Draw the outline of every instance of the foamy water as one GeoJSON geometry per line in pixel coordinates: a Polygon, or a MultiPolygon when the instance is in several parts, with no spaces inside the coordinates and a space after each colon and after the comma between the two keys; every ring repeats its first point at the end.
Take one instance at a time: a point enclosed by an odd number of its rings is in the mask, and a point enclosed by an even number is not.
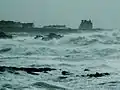
{"type": "Polygon", "coordinates": [[[3,90],[119,90],[120,88],[120,65],[119,67],[120,59],[120,31],[118,30],[103,30],[105,31],[85,32],[79,33],[67,34],[62,38],[57,40],[55,39],[48,41],[43,41],[40,39],[36,39],[35,40],[33,36],[26,35],[22,36],[17,35],[12,39],[1,39],[0,42],[0,50],[8,48],[10,48],[10,50],[5,52],[0,52],[0,66],[15,67],[19,68],[20,67],[25,67],[40,68],[47,67],[51,68],[55,68],[57,70],[51,71],[47,73],[39,72],[38,74],[40,75],[35,75],[29,74],[23,71],[19,71],[18,70],[19,74],[11,73],[6,70],[5,72],[1,72],[0,75],[0,89],[3,90]],[[110,75],[109,76],[97,77],[93,77],[91,78],[87,77],[83,77],[80,75],[85,75],[95,73],[97,72],[104,73],[110,73],[110,75]],[[59,77],[63,77],[65,76],[60,73],[63,71],[67,71],[71,73],[70,75],[66,75],[64,79],[60,79],[59,77]],[[88,69],[91,71],[84,71],[84,69],[88,69]]]}

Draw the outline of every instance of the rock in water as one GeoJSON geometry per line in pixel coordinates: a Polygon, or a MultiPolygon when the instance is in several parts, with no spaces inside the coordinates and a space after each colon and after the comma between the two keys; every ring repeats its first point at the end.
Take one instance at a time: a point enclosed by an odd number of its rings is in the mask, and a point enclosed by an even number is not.
{"type": "Polygon", "coordinates": [[[70,75],[71,73],[67,71],[62,71],[62,75],[70,75]]]}
{"type": "Polygon", "coordinates": [[[81,75],[83,77],[91,77],[89,78],[96,77],[101,77],[110,75],[110,73],[101,73],[95,72],[97,73],[93,74],[81,75]]]}
{"type": "Polygon", "coordinates": [[[0,39],[12,38],[12,35],[8,35],[1,31],[0,32],[0,39]]]}
{"type": "Polygon", "coordinates": [[[53,68],[46,68],[48,67],[40,68],[33,68],[21,67],[17,68],[19,67],[10,67],[4,66],[0,66],[0,72],[5,72],[6,71],[15,73],[14,72],[16,73],[16,71],[23,71],[28,73],[29,74],[36,75],[40,75],[35,72],[41,72],[45,73],[50,71],[57,70],[53,68]]]}
{"type": "Polygon", "coordinates": [[[68,77],[61,76],[57,78],[61,79],[66,79],[68,77]]]}
{"type": "Polygon", "coordinates": [[[91,71],[88,69],[84,69],[84,71],[91,71]]]}
{"type": "Polygon", "coordinates": [[[37,35],[33,38],[36,39],[43,37],[42,35],[37,35]]]}
{"type": "Polygon", "coordinates": [[[1,53],[7,52],[11,50],[11,48],[3,48],[5,49],[1,49],[0,52],[1,53]]]}
{"type": "Polygon", "coordinates": [[[51,33],[47,36],[52,39],[54,38],[58,39],[62,37],[61,35],[58,35],[54,33],[51,33]]]}
{"type": "Polygon", "coordinates": [[[55,39],[59,39],[63,37],[62,35],[58,35],[54,33],[49,33],[49,34],[43,37],[42,36],[42,40],[43,40],[47,41],[55,38],[55,39]]]}

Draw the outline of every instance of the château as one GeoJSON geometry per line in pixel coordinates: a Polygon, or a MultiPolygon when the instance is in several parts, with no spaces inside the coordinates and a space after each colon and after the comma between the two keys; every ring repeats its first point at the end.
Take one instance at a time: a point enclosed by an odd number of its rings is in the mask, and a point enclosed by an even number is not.
{"type": "Polygon", "coordinates": [[[93,24],[91,20],[86,21],[88,20],[81,20],[81,24],[80,24],[79,28],[80,30],[84,29],[82,30],[87,29],[93,29],[93,24]]]}

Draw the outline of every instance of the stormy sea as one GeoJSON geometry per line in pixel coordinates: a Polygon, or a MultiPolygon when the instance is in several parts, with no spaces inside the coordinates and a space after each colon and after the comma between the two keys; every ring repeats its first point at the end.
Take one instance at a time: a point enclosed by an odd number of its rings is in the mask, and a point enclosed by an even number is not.
{"type": "Polygon", "coordinates": [[[120,30],[116,29],[112,30],[110,30],[82,31],[78,33],[73,33],[63,34],[59,34],[64,36],[61,37],[56,39],[57,38],[47,39],[48,40],[41,39],[41,36],[38,36],[38,38],[35,38],[36,35],[44,35],[40,33],[36,33],[32,34],[28,33],[10,33],[14,36],[12,39],[0,39],[0,90],[120,90],[120,35],[120,30]]]}

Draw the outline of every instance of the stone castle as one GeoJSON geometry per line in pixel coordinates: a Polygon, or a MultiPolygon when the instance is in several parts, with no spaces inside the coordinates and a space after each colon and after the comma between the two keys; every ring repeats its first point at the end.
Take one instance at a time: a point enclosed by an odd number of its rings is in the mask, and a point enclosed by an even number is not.
{"type": "Polygon", "coordinates": [[[82,30],[87,29],[93,29],[93,24],[91,20],[81,20],[81,25],[80,23],[79,29],[84,29],[82,30]]]}
{"type": "Polygon", "coordinates": [[[1,22],[0,20],[0,28],[33,28],[34,27],[34,23],[24,23],[12,21],[6,21],[2,20],[1,22]]]}
{"type": "MultiPolygon", "coordinates": [[[[65,26],[67,25],[51,25],[40,27],[36,27],[35,28],[34,23],[24,23],[12,21],[8,21],[2,20],[0,22],[0,29],[4,29],[6,31],[18,31],[16,30],[21,31],[25,31],[23,30],[32,31],[36,31],[34,30],[38,31],[38,29],[44,31],[53,30],[54,31],[58,31],[58,33],[60,29],[61,30],[67,31],[68,29],[68,32],[74,31],[73,32],[78,30],[78,29],[74,29],[67,27],[65,26]],[[21,30],[18,30],[19,29],[21,30]]],[[[89,30],[93,29],[93,24],[91,20],[81,20],[81,25],[80,23],[79,30],[89,30]]]]}

